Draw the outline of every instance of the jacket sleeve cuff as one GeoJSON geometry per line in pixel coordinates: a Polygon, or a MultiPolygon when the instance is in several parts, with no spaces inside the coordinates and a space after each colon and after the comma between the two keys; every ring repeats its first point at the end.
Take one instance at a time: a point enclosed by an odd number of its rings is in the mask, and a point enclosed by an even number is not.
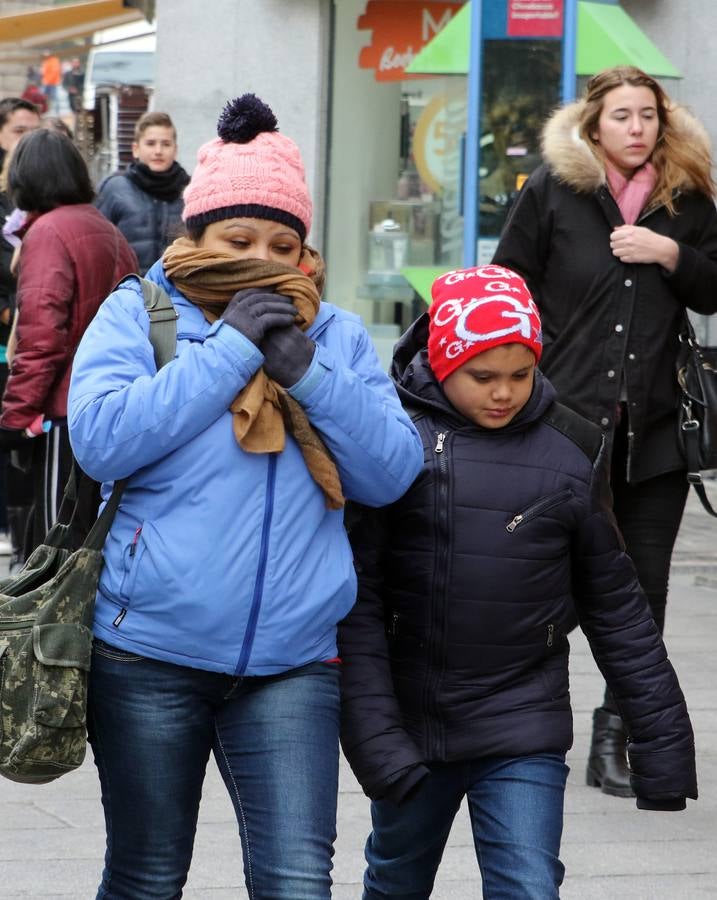
{"type": "Polygon", "coordinates": [[[327,369],[331,368],[326,359],[326,351],[317,344],[311,361],[307,369],[300,379],[292,386],[288,390],[289,394],[300,404],[312,393],[323,378],[327,369]]]}
{"type": "Polygon", "coordinates": [[[637,796],[636,803],[638,809],[658,811],[680,811],[686,809],[686,797],[659,799],[654,799],[637,796]]]}
{"type": "Polygon", "coordinates": [[[220,340],[250,368],[254,371],[264,363],[264,356],[256,346],[240,332],[219,318],[212,326],[207,334],[207,337],[213,336],[220,340]]]}
{"type": "Polygon", "coordinates": [[[418,764],[406,771],[390,784],[380,798],[382,800],[388,800],[397,805],[407,800],[420,783],[430,774],[430,770],[423,764],[418,764]]]}

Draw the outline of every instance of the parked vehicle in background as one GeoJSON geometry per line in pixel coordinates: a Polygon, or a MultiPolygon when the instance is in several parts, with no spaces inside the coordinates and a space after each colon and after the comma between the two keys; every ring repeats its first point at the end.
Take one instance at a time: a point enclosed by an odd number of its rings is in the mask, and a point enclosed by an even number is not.
{"type": "Polygon", "coordinates": [[[98,183],[108,175],[124,167],[132,159],[131,148],[135,124],[138,118],[151,107],[155,76],[156,34],[145,21],[106,30],[95,34],[95,45],[90,51],[87,59],[81,111],[78,115],[77,128],[77,139],[94,181],[98,183]]]}

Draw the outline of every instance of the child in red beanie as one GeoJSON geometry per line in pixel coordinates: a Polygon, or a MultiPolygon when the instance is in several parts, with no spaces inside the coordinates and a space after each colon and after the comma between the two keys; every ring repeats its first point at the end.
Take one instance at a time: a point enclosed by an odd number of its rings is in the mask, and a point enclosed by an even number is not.
{"type": "Polygon", "coordinates": [[[611,512],[603,439],[598,428],[556,402],[554,389],[537,368],[543,341],[539,314],[523,278],[503,267],[485,266],[447,273],[434,281],[430,311],[417,320],[397,345],[392,371],[401,398],[424,440],[424,468],[403,498],[380,510],[364,510],[351,536],[359,582],[358,602],[338,630],[342,669],[342,743],[345,754],[371,803],[373,829],[367,841],[363,898],[428,898],[452,824],[464,796],[468,804],[485,897],[557,899],[565,870],[559,858],[567,767],[564,759],[573,739],[568,680],[568,630],[575,611],[628,726],[632,784],[639,808],[672,810],[697,797],[693,734],[684,698],[611,512]]]}

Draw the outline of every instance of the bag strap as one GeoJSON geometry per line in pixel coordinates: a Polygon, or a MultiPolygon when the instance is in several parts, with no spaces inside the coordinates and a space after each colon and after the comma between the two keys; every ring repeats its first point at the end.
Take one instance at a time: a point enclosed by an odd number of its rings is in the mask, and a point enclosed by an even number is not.
{"type": "Polygon", "coordinates": [[[699,422],[692,417],[682,423],[681,428],[683,433],[685,454],[687,465],[687,481],[695,490],[706,512],[717,518],[717,513],[712,506],[707,496],[700,470],[699,461],[699,422]]]}
{"type": "MultiPolygon", "coordinates": [[[[691,397],[678,378],[683,396],[683,405],[688,418],[681,424],[687,468],[687,481],[695,490],[705,511],[712,516],[717,518],[717,512],[712,506],[707,495],[701,475],[699,460],[700,423],[691,413],[691,404],[696,398],[691,397]]],[[[691,351],[699,353],[699,346],[694,329],[685,309],[683,317],[683,329],[679,337],[682,342],[687,343],[691,351]]]]}
{"type": "Polygon", "coordinates": [[[125,478],[115,482],[110,496],[101,513],[94,523],[82,545],[86,549],[101,551],[103,547],[113,521],[128,479],[125,478]]]}
{"type": "Polygon", "coordinates": [[[156,366],[158,371],[174,358],[176,349],[178,314],[169,296],[160,285],[146,279],[137,276],[141,286],[145,308],[148,314],[150,323],[149,340],[153,347],[156,366]]]}
{"type": "MultiPolygon", "coordinates": [[[[149,339],[154,351],[155,362],[158,370],[174,358],[176,349],[178,314],[167,292],[160,286],[137,275],[124,277],[117,287],[131,277],[137,279],[141,286],[144,304],[150,320],[149,339]]],[[[100,515],[95,521],[82,545],[86,549],[102,550],[128,479],[125,478],[114,483],[112,492],[100,515]]],[[[80,493],[83,474],[75,460],[65,490],[58,515],[58,522],[64,526],[72,526],[80,502],[80,493]]]]}
{"type": "Polygon", "coordinates": [[[150,321],[149,339],[153,348],[156,367],[158,371],[175,357],[177,334],[177,327],[176,323],[179,316],[167,292],[158,284],[135,274],[131,274],[122,278],[114,288],[113,292],[130,279],[134,279],[139,283],[142,293],[144,306],[150,321]]]}

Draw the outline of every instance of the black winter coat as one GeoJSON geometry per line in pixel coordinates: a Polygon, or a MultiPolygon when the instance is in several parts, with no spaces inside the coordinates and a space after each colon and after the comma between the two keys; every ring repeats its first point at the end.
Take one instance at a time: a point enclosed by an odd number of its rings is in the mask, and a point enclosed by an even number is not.
{"type": "Polygon", "coordinates": [[[573,742],[566,628],[574,604],[596,660],[616,698],[629,729],[633,787],[638,797],[665,799],[697,796],[693,736],[684,698],[611,513],[603,437],[595,426],[555,401],[552,385],[538,373],[530,401],[504,429],[484,429],[463,418],[448,402],[426,363],[427,316],[420,318],[399,343],[393,371],[404,404],[411,411],[424,444],[424,470],[401,500],[382,510],[366,510],[351,532],[359,583],[357,604],[338,630],[342,662],[342,741],[344,753],[369,797],[401,800],[434,762],[567,751],[573,742]]]}
{"type": "MultiPolygon", "coordinates": [[[[605,172],[584,143],[573,136],[581,104],[572,104],[556,113],[544,130],[544,151],[547,162],[528,178],[509,217],[492,261],[517,271],[526,279],[540,310],[545,339],[541,368],[555,386],[560,400],[602,428],[611,444],[622,386],[629,416],[628,482],[636,482],[686,467],[677,442],[679,395],[676,379],[678,337],[686,308],[705,314],[717,312],[717,213],[713,202],[687,185],[675,201],[677,216],[671,216],[663,206],[643,213],[637,224],[674,239],[679,244],[679,262],[671,275],[655,264],[625,264],[611,253],[609,241],[612,229],[624,221],[606,186],[605,172]]],[[[705,136],[696,120],[683,111],[676,116],[684,140],[700,141],[705,136]]]]}
{"type": "Polygon", "coordinates": [[[162,200],[141,189],[126,173],[117,173],[104,180],[100,186],[95,204],[107,219],[117,226],[137,255],[140,275],[144,275],[151,265],[161,256],[165,249],[183,230],[181,216],[183,208],[183,200],[181,194],[171,201],[162,200]]]}

